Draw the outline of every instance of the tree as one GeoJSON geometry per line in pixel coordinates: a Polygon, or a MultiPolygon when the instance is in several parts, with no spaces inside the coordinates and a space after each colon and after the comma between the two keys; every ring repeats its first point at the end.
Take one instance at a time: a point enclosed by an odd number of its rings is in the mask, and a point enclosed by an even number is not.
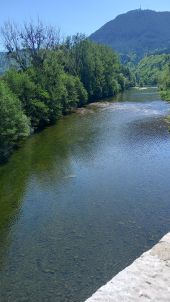
{"type": "Polygon", "coordinates": [[[18,99],[11,92],[3,81],[0,81],[0,162],[4,161],[8,156],[10,153],[13,147],[20,141],[24,138],[29,135],[30,131],[29,122],[29,120],[23,112],[22,113],[21,105],[18,99]]]}
{"type": "Polygon", "coordinates": [[[60,32],[55,30],[52,26],[44,26],[42,22],[39,19],[36,24],[31,21],[29,22],[25,22],[21,28],[14,23],[6,22],[2,28],[2,32],[4,43],[4,45],[8,52],[9,57],[13,59],[18,65],[22,70],[26,70],[30,64],[36,67],[40,67],[46,57],[47,51],[48,50],[56,49],[59,44],[60,40],[60,32]]]}
{"type": "Polygon", "coordinates": [[[124,75],[124,71],[121,67],[120,63],[116,54],[108,47],[102,45],[98,45],[92,42],[83,36],[80,36],[75,39],[69,40],[69,52],[66,47],[67,61],[65,61],[64,69],[68,72],[75,76],[78,76],[83,84],[89,95],[89,100],[95,100],[100,98],[113,96],[126,87],[130,84],[130,79],[124,75]],[[122,80],[124,81],[122,86],[122,80]],[[122,76],[120,77],[121,72],[122,76]]]}
{"type": "Polygon", "coordinates": [[[161,94],[162,98],[168,101],[170,101],[170,63],[169,63],[163,74],[160,85],[161,94]]]}
{"type": "Polygon", "coordinates": [[[8,71],[3,78],[8,85],[8,86],[15,95],[20,101],[24,112],[29,118],[31,122],[31,127],[34,129],[40,128],[45,126],[45,125],[49,123],[49,109],[46,103],[49,97],[48,93],[41,88],[40,85],[36,84],[33,78],[33,74],[36,78],[35,72],[31,69],[26,69],[28,70],[24,72],[22,71],[18,71],[13,69],[8,71]]]}
{"type": "Polygon", "coordinates": [[[136,69],[137,73],[138,82],[144,85],[158,85],[168,64],[168,63],[170,60],[170,55],[164,54],[158,54],[154,55],[150,55],[143,58],[139,63],[136,69]]]}
{"type": "Polygon", "coordinates": [[[6,121],[10,121],[9,125],[5,125],[6,136],[4,137],[4,130],[0,129],[4,138],[4,143],[1,147],[5,154],[9,154],[11,149],[17,144],[23,134],[27,135],[28,119],[30,122],[31,132],[36,131],[56,122],[60,116],[68,113],[74,108],[82,106],[89,102],[106,97],[111,97],[128,87],[131,83],[130,73],[128,68],[122,67],[116,54],[109,47],[98,45],[87,39],[84,35],[78,34],[72,37],[68,37],[61,43],[59,33],[54,28],[44,26],[39,20],[36,24],[29,22],[20,27],[9,22],[4,25],[2,31],[6,48],[14,66],[3,76],[2,87],[2,113],[6,121]],[[8,130],[13,131],[10,138],[7,134],[8,130]],[[19,126],[15,125],[17,120],[19,126]],[[11,114],[8,118],[8,113],[11,114]]]}

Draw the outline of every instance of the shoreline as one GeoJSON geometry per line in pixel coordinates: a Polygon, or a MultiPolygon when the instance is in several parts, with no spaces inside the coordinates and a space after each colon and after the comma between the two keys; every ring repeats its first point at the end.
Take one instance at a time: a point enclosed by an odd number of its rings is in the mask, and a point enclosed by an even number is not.
{"type": "MultiPolygon", "coordinates": [[[[149,86],[143,87],[133,86],[135,87],[130,87],[124,90],[125,91],[121,91],[117,94],[112,96],[113,97],[102,98],[98,100],[90,100],[84,105],[82,107],[72,108],[70,110],[67,114],[61,115],[57,121],[53,124],[48,124],[44,127],[36,129],[30,129],[30,135],[25,138],[17,143],[9,154],[9,156],[0,161],[0,167],[4,165],[8,162],[15,151],[16,149],[20,149],[27,140],[32,136],[38,133],[40,133],[46,129],[56,125],[59,120],[66,116],[68,116],[72,114],[77,114],[84,115],[88,113],[93,114],[97,108],[102,109],[103,109],[109,106],[110,105],[110,101],[109,100],[113,99],[125,92],[132,89],[136,89],[140,91],[150,89],[150,88],[154,89],[158,89],[158,87],[153,87],[149,86]]],[[[168,125],[170,122],[167,115],[165,119],[168,125]]],[[[160,95],[160,99],[163,100],[161,97],[160,95]]],[[[169,126],[169,130],[170,132],[170,128],[169,126]]]]}

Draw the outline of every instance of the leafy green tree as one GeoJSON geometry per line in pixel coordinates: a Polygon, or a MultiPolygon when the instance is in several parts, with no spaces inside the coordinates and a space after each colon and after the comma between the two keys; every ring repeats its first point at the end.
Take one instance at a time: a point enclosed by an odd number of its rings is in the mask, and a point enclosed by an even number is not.
{"type": "Polygon", "coordinates": [[[64,69],[68,72],[75,76],[78,76],[83,84],[87,91],[89,96],[89,100],[95,100],[104,97],[108,97],[113,96],[126,87],[130,86],[130,82],[128,78],[124,75],[124,71],[121,66],[117,56],[110,48],[102,45],[98,45],[92,42],[81,35],[77,35],[70,40],[65,42],[66,46],[64,50],[67,56],[67,59],[64,63],[64,69]],[[123,78],[120,76],[122,72],[123,78]],[[122,78],[124,83],[122,85],[122,78]]]}
{"type": "Polygon", "coordinates": [[[64,74],[63,79],[63,80],[65,87],[65,94],[64,94],[62,99],[63,113],[64,114],[68,113],[73,108],[79,107],[84,105],[87,103],[88,95],[83,85],[79,79],[79,78],[68,74],[64,74]]]}
{"type": "Polygon", "coordinates": [[[161,94],[162,98],[168,101],[170,101],[170,63],[169,63],[166,69],[163,74],[160,87],[161,94]]]}
{"type": "Polygon", "coordinates": [[[17,143],[27,136],[30,134],[29,120],[23,112],[21,106],[21,105],[17,97],[11,93],[11,92],[3,81],[0,81],[0,160],[1,162],[5,160],[8,156],[13,148],[15,147],[17,143]]]}
{"type": "MultiPolygon", "coordinates": [[[[26,23],[20,28],[8,22],[3,29],[3,34],[6,48],[9,56],[14,64],[12,68],[3,75],[1,83],[3,105],[10,103],[13,110],[13,115],[11,114],[11,123],[15,123],[20,116],[21,120],[18,124],[18,134],[9,139],[5,137],[2,147],[6,153],[16,145],[19,140],[19,129],[23,134],[27,135],[26,128],[30,120],[31,133],[57,121],[59,117],[70,112],[74,108],[82,106],[89,102],[99,99],[113,96],[132,85],[132,79],[130,71],[127,67],[123,67],[120,63],[117,55],[113,50],[108,47],[94,43],[81,34],[78,34],[72,37],[67,37],[61,44],[58,33],[53,28],[44,26],[39,20],[37,24],[26,23]]],[[[9,105],[5,110],[10,112],[9,105]]]]}
{"type": "Polygon", "coordinates": [[[32,78],[32,74],[30,70],[28,68],[27,72],[19,71],[13,69],[7,72],[4,77],[5,82],[6,82],[13,93],[18,97],[21,102],[23,110],[25,113],[29,118],[30,119],[32,128],[35,128],[42,127],[49,122],[49,111],[48,107],[45,102],[48,97],[48,94],[42,90],[40,86],[35,83],[32,78]]]}
{"type": "Polygon", "coordinates": [[[136,69],[138,81],[141,85],[158,85],[162,77],[163,73],[166,68],[167,65],[170,60],[170,55],[162,54],[158,55],[153,55],[147,56],[138,63],[137,70],[136,69]]]}

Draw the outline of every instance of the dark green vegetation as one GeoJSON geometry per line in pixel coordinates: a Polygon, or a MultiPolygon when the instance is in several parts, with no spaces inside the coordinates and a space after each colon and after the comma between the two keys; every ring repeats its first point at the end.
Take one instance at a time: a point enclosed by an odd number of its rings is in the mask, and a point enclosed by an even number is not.
{"type": "Polygon", "coordinates": [[[162,99],[169,101],[170,101],[170,51],[169,54],[155,54],[148,56],[144,57],[139,63],[139,64],[135,66],[134,64],[130,65],[130,63],[127,64],[135,74],[136,78],[136,83],[140,86],[158,86],[162,99]]]}
{"type": "Polygon", "coordinates": [[[21,138],[36,130],[41,129],[48,125],[55,123],[61,116],[68,113],[74,108],[82,106],[89,102],[102,98],[111,97],[127,88],[133,84],[133,79],[128,68],[121,65],[116,54],[108,47],[95,44],[82,35],[78,35],[71,37],[67,37],[62,43],[58,32],[50,27],[45,27],[40,21],[36,25],[26,24],[20,30],[12,24],[6,23],[2,31],[5,45],[8,52],[7,54],[11,67],[0,79],[0,111],[1,121],[0,139],[1,143],[0,154],[0,158],[1,162],[7,158],[13,148],[21,138]]]}
{"type": "Polygon", "coordinates": [[[170,101],[170,63],[169,63],[165,70],[164,74],[163,74],[160,87],[161,93],[161,97],[164,99],[168,101],[170,101]]]}
{"type": "Polygon", "coordinates": [[[136,68],[136,75],[137,81],[140,85],[141,86],[156,86],[162,82],[162,79],[165,75],[166,70],[169,62],[170,62],[170,55],[165,54],[155,55],[157,54],[153,55],[152,55],[144,57],[139,63],[136,68]]]}
{"type": "Polygon", "coordinates": [[[165,49],[170,48],[170,12],[157,12],[149,10],[135,10],[129,12],[125,14],[120,15],[113,20],[109,22],[102,27],[94,33],[90,37],[94,42],[101,43],[109,46],[116,50],[120,53],[127,56],[127,58],[135,53],[136,55],[136,60],[139,61],[143,56],[156,50],[165,49]]]}
{"type": "Polygon", "coordinates": [[[141,86],[139,87],[148,86],[155,86],[159,87],[159,90],[163,99],[170,101],[170,92],[169,94],[170,86],[170,52],[167,54],[164,53],[158,54],[157,53],[145,56],[138,64],[135,63],[133,58],[135,58],[135,53],[132,57],[132,60],[129,59],[127,63],[126,61],[125,65],[130,70],[133,75],[136,86],[141,86]]]}
{"type": "Polygon", "coordinates": [[[29,134],[29,120],[23,112],[22,107],[21,109],[21,104],[17,97],[13,94],[11,92],[7,86],[2,80],[0,83],[0,161],[3,161],[8,155],[11,150],[16,144],[16,143],[29,134]]]}

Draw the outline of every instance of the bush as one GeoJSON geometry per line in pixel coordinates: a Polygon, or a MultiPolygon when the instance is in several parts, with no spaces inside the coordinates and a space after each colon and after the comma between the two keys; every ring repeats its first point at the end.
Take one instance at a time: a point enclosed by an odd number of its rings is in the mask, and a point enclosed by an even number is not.
{"type": "Polygon", "coordinates": [[[11,92],[3,81],[0,81],[0,162],[3,162],[8,157],[11,152],[12,149],[17,143],[30,134],[29,120],[23,112],[21,106],[21,105],[17,97],[11,93],[11,92]]]}

